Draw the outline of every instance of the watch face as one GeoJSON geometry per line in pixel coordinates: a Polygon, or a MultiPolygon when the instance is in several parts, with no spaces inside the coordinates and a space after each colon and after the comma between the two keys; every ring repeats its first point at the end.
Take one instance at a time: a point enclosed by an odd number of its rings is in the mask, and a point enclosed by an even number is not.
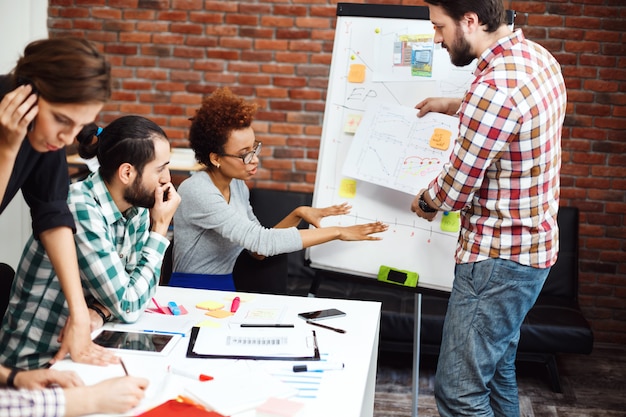
{"type": "Polygon", "coordinates": [[[419,201],[419,205],[421,210],[428,213],[431,213],[436,211],[436,209],[431,208],[426,202],[423,197],[423,195],[421,195],[419,201]]]}

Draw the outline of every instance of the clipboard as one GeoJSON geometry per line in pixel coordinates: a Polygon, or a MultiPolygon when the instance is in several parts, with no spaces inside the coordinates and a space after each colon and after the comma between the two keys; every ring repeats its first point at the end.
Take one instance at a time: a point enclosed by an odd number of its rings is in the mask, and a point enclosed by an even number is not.
{"type": "MultiPolygon", "coordinates": [[[[320,360],[320,353],[315,330],[311,330],[310,343],[310,347],[307,341],[308,352],[303,355],[301,351],[291,354],[287,352],[279,355],[266,355],[268,354],[250,352],[246,353],[229,353],[227,354],[218,352],[214,353],[207,352],[205,353],[198,353],[195,348],[201,328],[193,326],[191,330],[191,334],[187,349],[186,357],[191,358],[203,358],[226,359],[244,359],[267,360],[310,361],[316,361],[320,360]]],[[[206,330],[216,330],[204,328],[206,330]]]]}

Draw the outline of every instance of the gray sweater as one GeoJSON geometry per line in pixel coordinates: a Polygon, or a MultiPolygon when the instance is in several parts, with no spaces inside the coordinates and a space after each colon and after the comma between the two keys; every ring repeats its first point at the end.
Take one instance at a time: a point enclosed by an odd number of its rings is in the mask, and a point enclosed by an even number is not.
{"type": "Polygon", "coordinates": [[[302,249],[302,242],[298,229],[294,227],[283,229],[264,228],[254,214],[249,202],[249,191],[244,181],[233,178],[230,185],[230,202],[226,202],[223,196],[215,186],[205,170],[194,174],[179,185],[178,192],[182,199],[174,217],[174,226],[173,271],[178,272],[202,274],[227,274],[232,272],[236,260],[242,249],[268,256],[291,252],[302,249]]]}

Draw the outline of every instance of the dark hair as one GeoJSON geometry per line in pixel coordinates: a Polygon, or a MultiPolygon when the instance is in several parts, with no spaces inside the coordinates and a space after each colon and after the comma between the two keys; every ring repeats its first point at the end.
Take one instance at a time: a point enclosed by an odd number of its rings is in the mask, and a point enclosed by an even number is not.
{"type": "Polygon", "coordinates": [[[111,83],[110,66],[103,56],[92,44],[85,40],[72,38],[56,38],[33,41],[26,46],[23,56],[19,59],[12,73],[15,80],[26,80],[33,85],[43,99],[52,103],[81,103],[106,102],[111,96],[111,83]]]}
{"type": "Polygon", "coordinates": [[[506,14],[502,0],[425,0],[426,3],[435,6],[442,7],[445,11],[447,15],[457,22],[459,22],[466,12],[472,12],[476,13],[480,22],[487,27],[487,32],[494,32],[506,22],[506,14]]]}
{"type": "Polygon", "coordinates": [[[140,176],[146,164],[155,158],[154,140],[159,139],[168,140],[164,131],[154,122],[141,116],[130,115],[118,118],[105,127],[96,137],[98,126],[94,124],[84,127],[77,137],[79,143],[78,150],[80,156],[87,159],[97,156],[100,166],[99,171],[104,180],[108,182],[112,179],[120,165],[124,163],[129,163],[134,166],[140,176]]]}
{"type": "Polygon", "coordinates": [[[242,98],[235,95],[227,88],[220,88],[204,99],[201,106],[196,112],[195,117],[191,118],[192,123],[190,129],[189,136],[190,146],[194,151],[197,160],[209,169],[213,169],[210,159],[210,153],[224,154],[224,147],[232,131],[250,127],[257,109],[257,104],[247,102],[242,98]]]}

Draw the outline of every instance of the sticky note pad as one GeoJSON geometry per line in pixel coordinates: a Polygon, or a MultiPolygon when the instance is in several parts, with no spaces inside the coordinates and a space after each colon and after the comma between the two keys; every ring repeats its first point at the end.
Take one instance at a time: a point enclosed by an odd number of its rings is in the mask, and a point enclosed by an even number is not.
{"type": "Polygon", "coordinates": [[[442,218],[440,227],[442,231],[449,232],[459,232],[460,228],[460,212],[444,212],[442,218]]]}
{"type": "Polygon", "coordinates": [[[197,327],[204,327],[217,328],[221,327],[221,324],[215,321],[209,320],[204,320],[194,325],[197,327]]]}
{"type": "Polygon", "coordinates": [[[233,293],[224,296],[224,300],[231,301],[236,297],[240,297],[239,298],[241,302],[246,302],[250,301],[255,298],[254,294],[246,293],[233,293]]]}
{"type": "Polygon", "coordinates": [[[270,397],[267,401],[256,408],[256,417],[293,417],[297,416],[299,411],[304,407],[304,403],[286,399],[270,397]]]}
{"type": "Polygon", "coordinates": [[[206,300],[208,301],[203,301],[196,304],[196,308],[208,310],[218,310],[224,308],[224,304],[220,302],[216,301],[206,300]]]}
{"type": "Polygon", "coordinates": [[[361,121],[362,117],[363,116],[356,114],[349,114],[347,117],[344,127],[344,132],[349,134],[353,134],[356,133],[358,127],[361,121]]]}
{"type": "Polygon", "coordinates": [[[206,312],[205,315],[216,318],[222,318],[229,317],[233,315],[233,313],[225,310],[211,310],[206,312]]]}
{"type": "Polygon", "coordinates": [[[366,66],[362,64],[351,64],[349,70],[348,77],[348,81],[352,83],[363,83],[365,79],[366,71],[366,66]]]}
{"type": "Polygon", "coordinates": [[[357,184],[356,180],[352,179],[345,178],[341,180],[339,190],[339,196],[343,198],[354,198],[356,195],[356,188],[357,184]]]}
{"type": "Polygon", "coordinates": [[[429,143],[432,148],[443,150],[447,150],[450,145],[450,143],[452,132],[446,129],[439,128],[435,128],[433,134],[430,139],[429,143]]]}

